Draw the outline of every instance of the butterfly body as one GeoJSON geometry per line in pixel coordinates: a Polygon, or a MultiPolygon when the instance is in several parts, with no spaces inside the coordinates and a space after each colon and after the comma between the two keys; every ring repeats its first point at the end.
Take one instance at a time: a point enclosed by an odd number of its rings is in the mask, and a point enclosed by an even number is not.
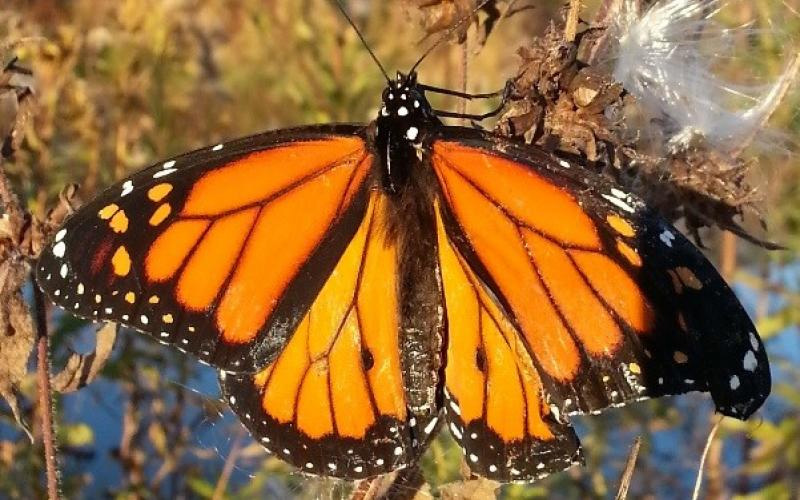
{"type": "Polygon", "coordinates": [[[367,477],[415,464],[438,429],[446,424],[475,474],[503,481],[529,481],[581,462],[580,446],[567,418],[646,398],[697,390],[710,392],[720,413],[747,418],[769,394],[770,376],[765,350],[741,304],[700,251],[641,201],[579,164],[487,132],[442,124],[413,72],[387,84],[376,121],[369,125],[330,125],[275,131],[211,147],[152,166],[108,189],[69,219],[37,262],[37,281],[55,302],[78,315],[127,324],[219,368],[223,396],[258,440],[269,450],[306,472],[354,479],[367,477]]]}

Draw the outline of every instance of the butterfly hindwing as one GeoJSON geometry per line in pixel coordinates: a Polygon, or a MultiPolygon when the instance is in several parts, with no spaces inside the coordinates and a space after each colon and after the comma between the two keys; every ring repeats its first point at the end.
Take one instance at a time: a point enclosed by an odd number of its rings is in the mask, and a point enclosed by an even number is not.
{"type": "Polygon", "coordinates": [[[450,127],[432,144],[431,161],[442,188],[444,226],[475,275],[490,289],[519,331],[537,369],[550,403],[561,413],[588,413],[632,400],[698,390],[711,391],[719,412],[744,419],[761,404],[769,391],[770,379],[764,350],[745,311],[713,267],[696,248],[636,198],[617,189],[600,176],[534,148],[528,148],[479,132],[450,127]],[[713,311],[726,311],[724,318],[713,311]]]}
{"type": "Polygon", "coordinates": [[[399,250],[396,239],[388,233],[387,216],[390,206],[385,196],[374,190],[364,219],[321,290],[276,360],[259,374],[221,374],[220,381],[224,397],[255,437],[270,451],[305,472],[354,479],[377,475],[408,466],[419,458],[436,423],[437,407],[420,412],[410,406],[409,391],[427,392],[431,387],[415,387],[402,358],[405,347],[401,332],[401,284],[398,274],[399,250]]]}
{"type": "Polygon", "coordinates": [[[488,478],[503,481],[530,481],[564,469],[581,462],[579,443],[573,430],[568,424],[560,422],[545,400],[545,394],[537,371],[519,333],[446,235],[441,217],[437,215],[438,249],[448,327],[445,374],[444,405],[450,431],[463,450],[464,458],[472,472],[488,478]]]}
{"type": "Polygon", "coordinates": [[[37,282],[57,304],[76,314],[98,320],[112,320],[148,333],[164,343],[172,344],[220,368],[235,371],[252,371],[267,364],[285,343],[289,332],[298,322],[358,227],[366,206],[367,181],[374,161],[360,128],[353,126],[332,126],[279,131],[255,136],[191,153],[150,167],[109,188],[68,220],[42,254],[37,267],[37,282]]]}

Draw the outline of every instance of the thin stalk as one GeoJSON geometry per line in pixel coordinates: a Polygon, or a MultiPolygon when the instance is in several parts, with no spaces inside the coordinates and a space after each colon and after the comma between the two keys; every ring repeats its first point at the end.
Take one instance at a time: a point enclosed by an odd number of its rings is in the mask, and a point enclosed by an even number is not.
{"type": "Polygon", "coordinates": [[[39,406],[41,414],[41,428],[44,445],[48,498],[50,500],[58,500],[60,491],[60,475],[58,465],[58,460],[53,417],[54,409],[51,384],[49,338],[47,326],[47,302],[40,289],[34,285],[34,304],[37,326],[37,371],[39,406]]]}

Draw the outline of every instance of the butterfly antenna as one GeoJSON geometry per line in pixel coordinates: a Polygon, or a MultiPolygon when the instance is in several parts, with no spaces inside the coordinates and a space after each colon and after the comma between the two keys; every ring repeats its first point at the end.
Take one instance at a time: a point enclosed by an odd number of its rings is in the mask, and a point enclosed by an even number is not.
{"type": "Polygon", "coordinates": [[[371,49],[366,40],[344,7],[340,0],[333,0],[342,14],[356,33],[364,46],[381,71],[388,84],[391,84],[391,80],[388,75],[385,69],[375,54],[371,49]]]}
{"type": "Polygon", "coordinates": [[[428,55],[452,35],[456,31],[462,27],[467,22],[475,16],[484,6],[490,2],[490,0],[483,0],[467,15],[463,17],[454,25],[449,29],[427,49],[412,67],[408,74],[414,73],[416,69],[428,55]]]}

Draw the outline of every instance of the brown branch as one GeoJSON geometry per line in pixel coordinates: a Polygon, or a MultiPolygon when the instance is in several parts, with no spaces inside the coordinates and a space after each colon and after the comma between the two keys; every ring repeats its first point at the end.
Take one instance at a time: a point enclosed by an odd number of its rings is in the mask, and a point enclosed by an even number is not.
{"type": "Polygon", "coordinates": [[[48,496],[48,500],[55,500],[59,498],[60,484],[60,474],[58,466],[53,415],[54,410],[50,374],[49,339],[47,324],[47,302],[38,286],[33,285],[34,305],[37,322],[37,370],[39,405],[41,413],[41,426],[45,457],[48,496]]]}
{"type": "Polygon", "coordinates": [[[626,500],[629,491],[630,485],[640,449],[642,440],[641,436],[637,436],[635,439],[630,451],[623,474],[620,480],[620,485],[615,500],[626,500]]]}

